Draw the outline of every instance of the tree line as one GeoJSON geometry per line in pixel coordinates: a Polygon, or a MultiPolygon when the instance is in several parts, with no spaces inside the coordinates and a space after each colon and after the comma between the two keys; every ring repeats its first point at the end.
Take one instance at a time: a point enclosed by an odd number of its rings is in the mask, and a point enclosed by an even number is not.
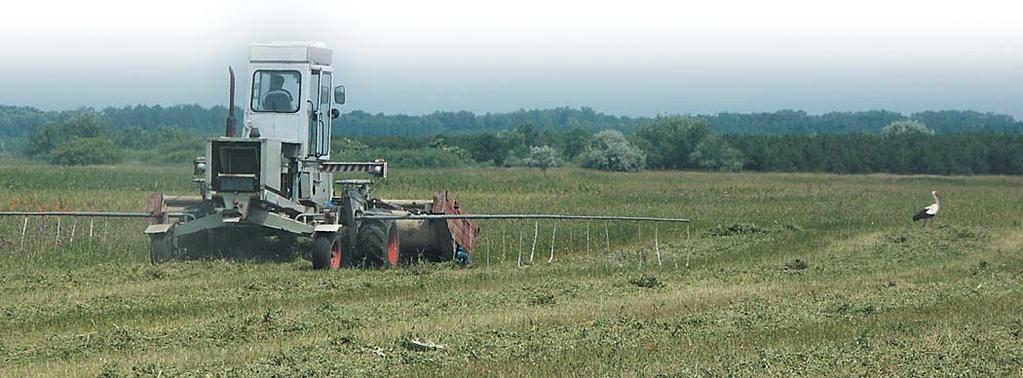
{"type": "Polygon", "coordinates": [[[723,138],[743,155],[743,169],[752,171],[791,172],[874,173],[961,175],[980,174],[1023,175],[1023,136],[983,133],[965,134],[949,135],[906,134],[887,136],[873,134],[815,135],[728,135],[723,138]]]}
{"type": "MultiPolygon", "coordinates": [[[[227,111],[223,106],[206,107],[194,105],[156,106],[141,105],[120,107],[110,107],[102,109],[84,108],[62,111],[43,111],[36,108],[0,105],[0,137],[24,137],[46,124],[61,123],[84,116],[94,116],[101,120],[105,128],[114,131],[133,128],[154,129],[164,127],[177,129],[203,135],[211,135],[223,132],[227,111]]],[[[239,118],[241,113],[237,111],[239,118]]]]}
{"type": "MultiPolygon", "coordinates": [[[[397,135],[420,136],[490,133],[512,130],[523,124],[531,124],[537,129],[565,133],[577,128],[593,133],[612,128],[629,134],[658,118],[618,116],[598,112],[588,107],[576,108],[561,107],[550,109],[520,110],[506,113],[438,112],[423,115],[373,114],[358,110],[347,112],[335,122],[334,135],[356,137],[397,135]]],[[[781,110],[774,112],[752,113],[724,113],[686,116],[704,120],[716,134],[814,134],[876,133],[891,122],[911,119],[921,121],[938,134],[953,134],[967,132],[1023,133],[1023,124],[1009,115],[955,110],[917,112],[908,115],[882,110],[855,112],[832,112],[816,115],[804,111],[781,110]]],[[[227,109],[221,106],[205,107],[199,105],[151,106],[141,105],[100,109],[84,108],[67,111],[43,111],[35,108],[0,105],[0,138],[14,139],[26,136],[36,129],[48,123],[60,123],[87,114],[97,115],[112,132],[137,127],[142,129],[173,128],[201,135],[217,135],[223,132],[227,109]]],[[[241,110],[236,108],[237,118],[241,120],[241,110]]]]}
{"type": "MultiPolygon", "coordinates": [[[[358,111],[347,113],[337,124],[334,134],[355,137],[398,135],[427,136],[442,134],[469,134],[506,131],[527,123],[539,129],[565,133],[576,128],[595,133],[608,128],[630,133],[658,118],[617,116],[597,112],[590,108],[577,108],[560,108],[541,110],[522,110],[506,113],[474,114],[470,112],[436,112],[418,116],[375,114],[358,111]]],[[[687,115],[685,117],[703,119],[716,134],[822,134],[877,133],[886,125],[899,120],[919,120],[938,134],[989,132],[998,133],[1023,133],[1023,124],[1010,115],[969,111],[951,110],[918,112],[907,115],[881,110],[854,112],[831,112],[818,115],[809,114],[804,111],[781,110],[773,112],[751,113],[721,113],[706,115],[687,115]]]]}
{"type": "Polygon", "coordinates": [[[27,144],[22,154],[28,157],[45,160],[53,164],[66,165],[85,165],[118,163],[124,160],[130,160],[148,163],[180,163],[187,162],[203,153],[204,139],[193,132],[165,126],[152,129],[133,127],[112,130],[102,118],[92,113],[85,113],[63,122],[51,122],[35,129],[26,139],[27,144]]]}
{"type": "Polygon", "coordinates": [[[639,127],[627,135],[612,129],[594,133],[578,128],[562,133],[539,129],[528,123],[509,131],[464,135],[444,135],[427,138],[404,136],[341,138],[336,142],[334,151],[341,157],[363,159],[385,158],[397,166],[424,166],[433,167],[475,165],[498,166],[535,166],[541,168],[569,165],[608,170],[631,171],[641,169],[669,170],[760,171],[857,173],[998,174],[1023,175],[1023,134],[979,133],[939,134],[920,121],[894,121],[883,127],[881,133],[814,134],[794,135],[718,134],[702,119],[682,117],[661,117],[639,127]]]}
{"type": "MultiPolygon", "coordinates": [[[[543,169],[565,165],[620,171],[654,170],[795,171],[849,173],[1023,174],[1023,135],[1010,126],[1019,124],[1012,117],[972,112],[922,112],[916,120],[885,112],[865,112],[855,115],[889,122],[868,131],[821,133],[805,130],[789,133],[762,133],[722,132],[706,117],[659,117],[647,119],[629,119],[600,128],[596,120],[605,116],[590,110],[581,112],[592,118],[589,127],[572,120],[576,110],[564,108],[553,110],[522,111],[520,116],[549,123],[545,126],[527,121],[511,126],[503,125],[495,131],[470,133],[460,129],[426,136],[408,133],[354,136],[336,133],[333,158],[340,160],[364,160],[384,158],[396,166],[418,167],[475,166],[535,166],[543,169]],[[550,127],[550,123],[575,125],[567,128],[550,127]],[[962,122],[958,128],[949,125],[962,122]]],[[[34,126],[19,131],[26,135],[13,139],[22,145],[19,153],[59,164],[98,164],[129,160],[151,163],[183,163],[202,153],[204,138],[222,133],[223,119],[216,114],[227,110],[194,106],[110,108],[98,113],[87,109],[64,112],[37,112],[30,108],[0,107],[0,121],[20,120],[34,126]]],[[[760,117],[775,118],[774,130],[780,130],[781,119],[815,117],[799,112],[760,113],[760,117]]],[[[351,113],[339,118],[339,129],[349,126],[351,113]]],[[[480,117],[467,113],[456,116],[466,122],[480,117]]],[[[721,113],[715,117],[733,117],[731,125],[743,118],[721,113]]],[[[494,119],[505,119],[498,115],[485,115],[494,119]]],[[[0,139],[0,153],[6,148],[0,139]]]]}

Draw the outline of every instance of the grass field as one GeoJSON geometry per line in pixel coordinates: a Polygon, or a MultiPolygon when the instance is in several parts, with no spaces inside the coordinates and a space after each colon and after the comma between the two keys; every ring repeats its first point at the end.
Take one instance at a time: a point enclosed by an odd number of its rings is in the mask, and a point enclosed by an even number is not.
{"type": "MultiPolygon", "coordinates": [[[[540,222],[535,260],[529,264],[534,222],[483,222],[483,240],[469,270],[443,264],[419,265],[383,271],[313,271],[304,260],[283,263],[220,260],[149,264],[143,220],[62,219],[58,242],[55,219],[31,219],[22,242],[23,218],[0,219],[0,376],[321,376],[325,375],[568,376],[816,375],[839,376],[1023,376],[1023,177],[924,177],[652,172],[616,174],[570,169],[549,171],[484,169],[425,171],[395,169],[376,192],[387,198],[427,198],[433,189],[450,189],[470,211],[677,216],[693,218],[690,226],[610,223],[594,222],[557,222],[553,263],[549,263],[554,222],[540,222]],[[917,209],[930,203],[929,190],[943,192],[942,212],[931,229],[908,220],[917,209]],[[421,352],[406,346],[418,337],[446,346],[421,352]]],[[[188,169],[133,166],[66,168],[2,161],[0,165],[0,209],[141,209],[148,192],[191,193],[188,169]]]]}

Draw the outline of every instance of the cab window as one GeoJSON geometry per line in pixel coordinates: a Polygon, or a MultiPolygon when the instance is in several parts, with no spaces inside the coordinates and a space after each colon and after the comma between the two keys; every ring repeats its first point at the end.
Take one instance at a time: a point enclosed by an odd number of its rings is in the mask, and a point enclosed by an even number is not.
{"type": "Polygon", "coordinates": [[[252,88],[251,109],[256,112],[293,113],[298,111],[301,103],[301,74],[297,71],[259,70],[254,73],[252,88]]]}

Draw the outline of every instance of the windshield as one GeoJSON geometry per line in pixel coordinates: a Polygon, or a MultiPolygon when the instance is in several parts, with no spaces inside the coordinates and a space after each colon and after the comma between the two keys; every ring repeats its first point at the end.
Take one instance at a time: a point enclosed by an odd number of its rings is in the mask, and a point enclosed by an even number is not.
{"type": "Polygon", "coordinates": [[[259,112],[293,113],[298,111],[300,102],[301,76],[298,71],[287,71],[259,70],[254,73],[251,104],[252,111],[259,112]]]}

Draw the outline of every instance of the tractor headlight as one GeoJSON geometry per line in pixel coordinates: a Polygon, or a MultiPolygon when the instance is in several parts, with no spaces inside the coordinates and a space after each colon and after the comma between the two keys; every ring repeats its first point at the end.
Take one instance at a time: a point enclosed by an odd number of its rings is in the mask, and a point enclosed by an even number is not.
{"type": "Polygon", "coordinates": [[[206,161],[205,157],[197,157],[193,162],[193,174],[197,176],[205,174],[206,170],[206,161]]]}

